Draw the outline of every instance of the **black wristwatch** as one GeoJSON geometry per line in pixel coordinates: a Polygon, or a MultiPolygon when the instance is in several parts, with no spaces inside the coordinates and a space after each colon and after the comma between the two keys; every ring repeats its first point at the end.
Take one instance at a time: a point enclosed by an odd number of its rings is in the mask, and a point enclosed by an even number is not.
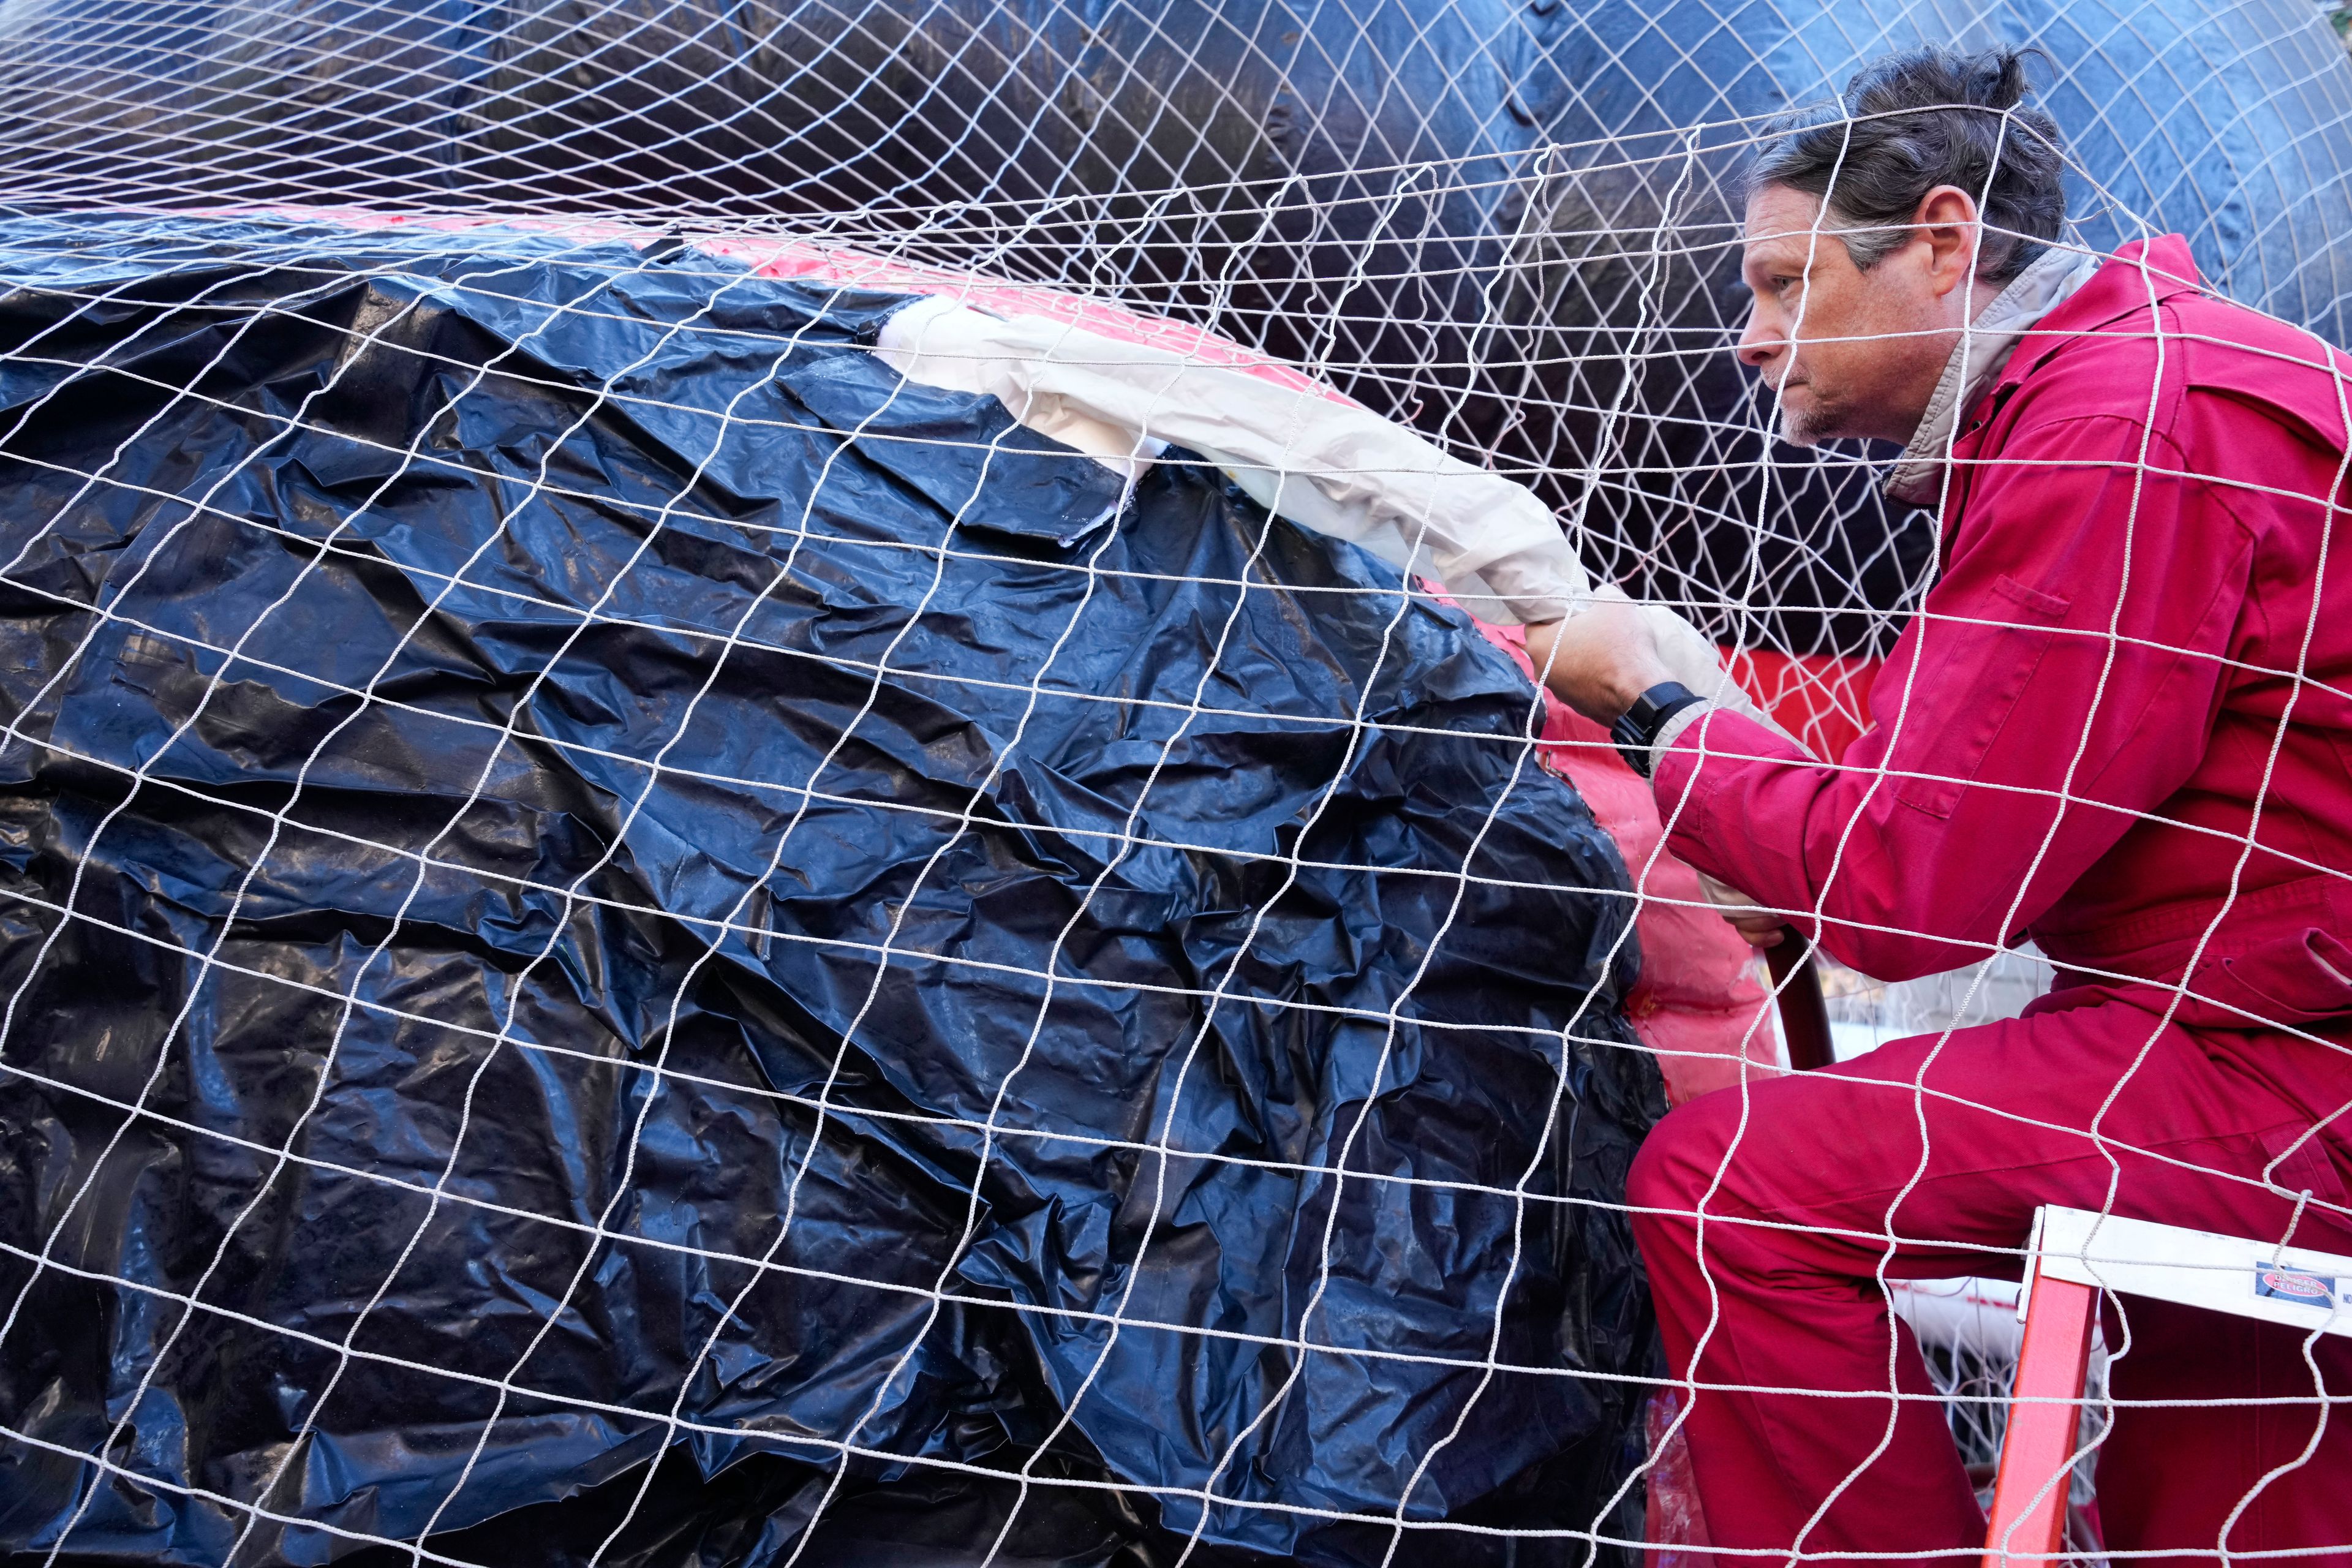
{"type": "Polygon", "coordinates": [[[1673,715],[1706,700],[1678,682],[1667,681],[1653,686],[1640,694],[1627,711],[1611,725],[1611,736],[1621,754],[1636,773],[1646,779],[1651,776],[1652,750],[1663,727],[1673,715]]]}

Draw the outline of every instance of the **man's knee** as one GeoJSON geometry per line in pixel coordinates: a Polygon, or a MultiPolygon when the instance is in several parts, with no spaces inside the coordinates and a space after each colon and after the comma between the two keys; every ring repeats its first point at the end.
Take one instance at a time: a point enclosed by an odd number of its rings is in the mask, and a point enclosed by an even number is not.
{"type": "Polygon", "coordinates": [[[1733,1089],[1707,1094],[1673,1110],[1650,1131],[1634,1158],[1628,1175],[1627,1193],[1638,1226],[1689,1218],[1713,1186],[1740,1135],[1741,1096],[1733,1089]]]}
{"type": "Polygon", "coordinates": [[[1698,1213],[1706,1215],[1705,1252],[1720,1266],[1747,1273],[1804,1268],[1837,1273],[1848,1268],[1836,1233],[1860,1217],[1848,1213],[1853,1193],[1893,1184],[1882,1173],[1843,1170],[1820,1157],[1825,1145],[1834,1145],[1845,1085],[1822,1077],[1778,1079],[1704,1095],[1672,1111],[1649,1132],[1629,1172],[1627,1190],[1636,1234],[1654,1261],[1692,1253],[1698,1213]]]}

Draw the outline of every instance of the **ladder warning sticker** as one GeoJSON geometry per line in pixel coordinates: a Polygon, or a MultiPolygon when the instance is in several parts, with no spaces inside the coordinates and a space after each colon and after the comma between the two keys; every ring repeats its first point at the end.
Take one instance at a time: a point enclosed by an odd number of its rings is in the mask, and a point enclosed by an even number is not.
{"type": "Polygon", "coordinates": [[[2335,1278],[2267,1265],[2257,1265],[2254,1269],[2254,1294],[2258,1297],[2270,1298],[2305,1305],[2326,1308],[2335,1307],[2338,1282],[2335,1278]]]}

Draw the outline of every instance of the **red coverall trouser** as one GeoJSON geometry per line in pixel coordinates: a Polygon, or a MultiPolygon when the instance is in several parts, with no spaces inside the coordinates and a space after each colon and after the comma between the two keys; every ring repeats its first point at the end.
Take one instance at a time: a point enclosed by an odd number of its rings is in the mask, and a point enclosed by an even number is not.
{"type": "MultiPolygon", "coordinates": [[[[1711,1093],[1678,1110],[1654,1132],[1634,1166],[1630,1192],[1671,1367],[1696,1366],[1699,1383],[1871,1395],[1700,1391],[1686,1428],[1715,1545],[1863,1552],[1982,1548],[1985,1524],[1906,1327],[1892,1316],[1875,1279],[2011,1275],[2038,1205],[2101,1208],[2115,1192],[2114,1212],[2234,1234],[2284,1235],[2294,1205],[2263,1191],[2258,1174],[2338,1105],[2344,1073],[2326,1047],[2284,1037],[2159,1026],[2163,993],[2082,985],[2042,999],[2023,1018],[1898,1042],[1832,1069],[1711,1093]],[[1855,1480],[1813,1517],[1848,1475],[1855,1480]]],[[[2303,1455],[2319,1424],[2315,1390],[2352,1395],[2352,1342],[2296,1332],[2132,1298],[2107,1323],[2117,1422],[2097,1456],[2100,1517],[2110,1550],[2187,1548],[2210,1557],[2225,1533],[2233,1552],[2352,1542],[2352,1409],[2337,1408],[2306,1462],[2263,1485],[2264,1476],[2303,1455]],[[2132,1400],[2242,1401],[2166,1410],[2132,1400]]],[[[2342,1204],[2347,1181],[2326,1142],[2307,1141],[2273,1173],[2279,1185],[2342,1204]]],[[[2352,1235],[2307,1210],[2294,1241],[2326,1250],[2352,1251],[2352,1235]]],[[[2345,1552],[2293,1561],[2346,1563],[2345,1552]]]]}

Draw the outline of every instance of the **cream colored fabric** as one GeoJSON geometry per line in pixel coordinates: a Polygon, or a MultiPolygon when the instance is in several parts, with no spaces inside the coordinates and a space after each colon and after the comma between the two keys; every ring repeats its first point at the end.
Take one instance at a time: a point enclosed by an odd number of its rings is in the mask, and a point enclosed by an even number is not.
{"type": "MultiPolygon", "coordinates": [[[[1202,453],[1268,509],[1314,531],[1350,541],[1410,574],[1434,579],[1471,614],[1494,624],[1529,624],[1571,616],[1598,601],[1626,599],[1614,585],[1593,586],[1549,509],[1521,485],[1446,454],[1419,436],[1360,406],[1321,394],[1039,317],[1000,317],[940,296],[898,311],[878,334],[877,353],[906,378],[924,384],[996,396],[1022,424],[1128,472],[1171,444],[1202,453]]],[[[1727,677],[1713,644],[1671,608],[1643,605],[1666,662],[1685,686],[1769,723],[1727,677]]]]}
{"type": "Polygon", "coordinates": [[[996,396],[1024,425],[1123,468],[1171,444],[1200,452],[1268,509],[1316,531],[1350,541],[1407,572],[1433,578],[1476,616],[1503,624],[1557,619],[1590,594],[1590,581],[1549,510],[1525,488],[1453,457],[1396,424],[1336,398],[1039,317],[1001,318],[942,297],[908,307],[886,322],[878,346],[883,357],[909,380],[996,396]]]}
{"type": "Polygon", "coordinates": [[[1650,775],[1654,778],[1659,764],[1665,753],[1685,731],[1705,715],[1711,704],[1699,702],[1670,716],[1661,727],[1650,748],[1650,775]]]}

